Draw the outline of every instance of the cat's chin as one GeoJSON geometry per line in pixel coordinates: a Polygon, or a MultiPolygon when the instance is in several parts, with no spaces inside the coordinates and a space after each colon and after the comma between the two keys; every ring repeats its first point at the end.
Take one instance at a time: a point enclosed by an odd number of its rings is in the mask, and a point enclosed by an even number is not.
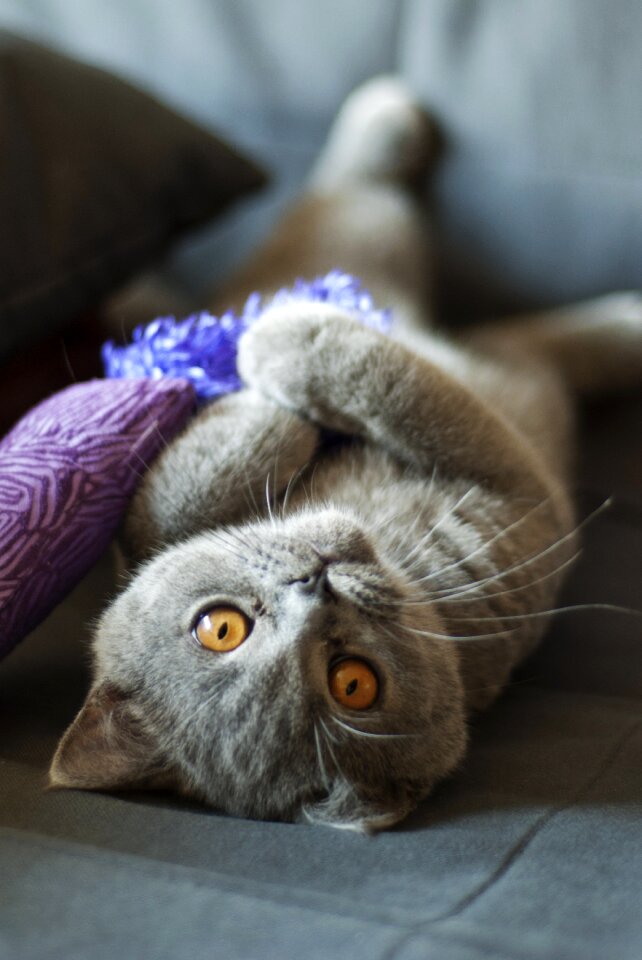
{"type": "Polygon", "coordinates": [[[296,819],[300,822],[370,835],[389,829],[404,820],[415,807],[420,798],[398,798],[388,804],[381,800],[370,800],[359,797],[347,781],[340,781],[333,786],[329,795],[318,802],[304,805],[296,819]]]}

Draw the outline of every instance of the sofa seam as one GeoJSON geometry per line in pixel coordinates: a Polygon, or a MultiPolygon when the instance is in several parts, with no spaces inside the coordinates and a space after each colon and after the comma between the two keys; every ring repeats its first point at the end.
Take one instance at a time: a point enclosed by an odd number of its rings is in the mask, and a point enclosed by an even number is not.
{"type": "Polygon", "coordinates": [[[620,736],[607,751],[597,769],[562,803],[551,807],[538,817],[512,846],[489,876],[448,910],[418,924],[410,930],[383,956],[381,960],[398,960],[400,955],[399,951],[414,938],[424,933],[428,934],[431,928],[439,924],[444,924],[459,917],[498,883],[521,857],[541,831],[559,814],[571,808],[596,785],[617,759],[620,753],[642,726],[642,721],[637,720],[626,726],[620,736]]]}
{"type": "Polygon", "coordinates": [[[459,916],[488,891],[511,869],[542,829],[559,814],[572,807],[596,785],[617,759],[622,750],[642,725],[642,721],[636,720],[625,728],[621,735],[608,751],[595,772],[562,803],[549,809],[536,819],[507,853],[489,878],[463,898],[454,907],[429,922],[436,923],[445,922],[459,916]]]}

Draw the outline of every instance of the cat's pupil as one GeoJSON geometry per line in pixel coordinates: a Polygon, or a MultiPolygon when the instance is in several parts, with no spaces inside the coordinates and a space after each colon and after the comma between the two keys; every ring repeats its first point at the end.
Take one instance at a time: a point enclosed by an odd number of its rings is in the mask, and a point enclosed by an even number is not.
{"type": "Polygon", "coordinates": [[[352,695],[356,690],[358,686],[358,680],[355,678],[348,684],[345,691],[347,696],[352,695]]]}
{"type": "Polygon", "coordinates": [[[224,639],[228,631],[228,623],[224,622],[219,629],[217,635],[220,640],[224,639]]]}

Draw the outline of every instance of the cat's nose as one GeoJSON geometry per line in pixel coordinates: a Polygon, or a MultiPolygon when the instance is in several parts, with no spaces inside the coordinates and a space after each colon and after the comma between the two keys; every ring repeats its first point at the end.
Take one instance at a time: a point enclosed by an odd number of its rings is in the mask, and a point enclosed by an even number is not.
{"type": "Polygon", "coordinates": [[[332,596],[332,590],[328,578],[328,572],[329,560],[322,559],[314,568],[292,582],[299,592],[308,595],[324,598],[332,596]]]}

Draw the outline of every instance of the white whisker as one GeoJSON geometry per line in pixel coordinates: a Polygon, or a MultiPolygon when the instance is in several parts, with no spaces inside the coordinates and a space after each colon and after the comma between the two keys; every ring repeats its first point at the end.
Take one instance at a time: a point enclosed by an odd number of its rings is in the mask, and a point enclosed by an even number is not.
{"type": "Polygon", "coordinates": [[[296,470],[289,478],[283,498],[281,506],[281,518],[285,516],[287,509],[292,488],[295,483],[299,480],[303,473],[309,465],[309,461],[308,461],[296,470]]]}
{"type": "Polygon", "coordinates": [[[438,640],[451,641],[486,640],[509,636],[514,633],[514,629],[510,629],[483,634],[465,635],[456,635],[436,633],[437,632],[416,629],[403,624],[398,624],[399,628],[412,634],[438,640]]]}
{"type": "Polygon", "coordinates": [[[459,509],[466,500],[477,488],[472,486],[461,496],[457,502],[442,515],[428,533],[427,538],[432,537],[445,521],[455,513],[457,509],[459,509]]]}
{"type": "Polygon", "coordinates": [[[222,683],[219,685],[215,685],[213,692],[195,709],[189,718],[190,725],[195,718],[205,709],[220,695],[221,691],[226,685],[222,683]]]}
{"type": "Polygon", "coordinates": [[[495,617],[460,617],[456,616],[447,618],[447,622],[462,622],[469,621],[482,622],[487,621],[524,620],[564,613],[588,611],[602,611],[615,612],[642,618],[642,612],[634,609],[608,603],[580,603],[576,604],[520,614],[499,615],[495,617]]]}
{"type": "Polygon", "coordinates": [[[530,588],[560,573],[566,568],[574,564],[580,556],[582,551],[578,550],[569,558],[545,574],[518,586],[480,595],[466,597],[466,594],[473,591],[478,585],[491,580],[501,579],[505,572],[501,572],[496,575],[473,583],[459,593],[450,596],[440,597],[437,602],[442,606],[452,603],[456,604],[478,602],[519,592],[530,588]]]}
{"type": "Polygon", "coordinates": [[[266,476],[265,487],[265,498],[266,506],[269,518],[272,525],[274,528],[276,525],[276,523],[273,511],[270,502],[270,475],[269,470],[266,476]]]}
{"type": "Polygon", "coordinates": [[[245,562],[249,562],[249,555],[239,551],[244,545],[239,536],[235,535],[235,531],[224,529],[215,529],[208,531],[208,536],[220,543],[228,552],[245,562]]]}
{"type": "MultiPolygon", "coordinates": [[[[245,480],[247,491],[251,500],[251,504],[254,509],[254,518],[257,520],[261,519],[262,513],[259,508],[250,480],[251,479],[246,475],[245,480]]],[[[246,497],[246,503],[250,506],[249,502],[246,497]]]]}
{"type": "Polygon", "coordinates": [[[350,733],[360,737],[381,740],[404,739],[417,737],[419,734],[397,733],[377,733],[370,731],[365,731],[344,722],[332,714],[329,718],[340,727],[350,733]]]}
{"type": "Polygon", "coordinates": [[[484,578],[462,588],[447,588],[433,592],[434,599],[441,601],[442,598],[455,599],[465,595],[488,583],[515,572],[537,561],[573,538],[590,522],[606,509],[612,505],[612,499],[608,498],[582,521],[565,535],[554,541],[542,550],[526,559],[491,576],[484,578]]]}
{"type": "Polygon", "coordinates": [[[315,746],[317,758],[323,784],[328,793],[330,790],[330,781],[326,769],[323,757],[323,753],[318,728],[315,722],[313,729],[314,729],[315,746]]]}
{"type": "Polygon", "coordinates": [[[334,750],[334,744],[337,742],[332,735],[322,718],[319,718],[319,723],[325,736],[325,742],[334,766],[336,774],[347,782],[345,775],[334,750]]]}
{"type": "Polygon", "coordinates": [[[451,570],[457,569],[467,563],[476,556],[484,553],[497,542],[523,523],[534,513],[538,510],[545,504],[549,502],[549,497],[538,503],[519,518],[501,530],[494,536],[490,539],[485,541],[466,556],[441,568],[433,573],[424,578],[424,582],[441,576],[451,570]]]}

